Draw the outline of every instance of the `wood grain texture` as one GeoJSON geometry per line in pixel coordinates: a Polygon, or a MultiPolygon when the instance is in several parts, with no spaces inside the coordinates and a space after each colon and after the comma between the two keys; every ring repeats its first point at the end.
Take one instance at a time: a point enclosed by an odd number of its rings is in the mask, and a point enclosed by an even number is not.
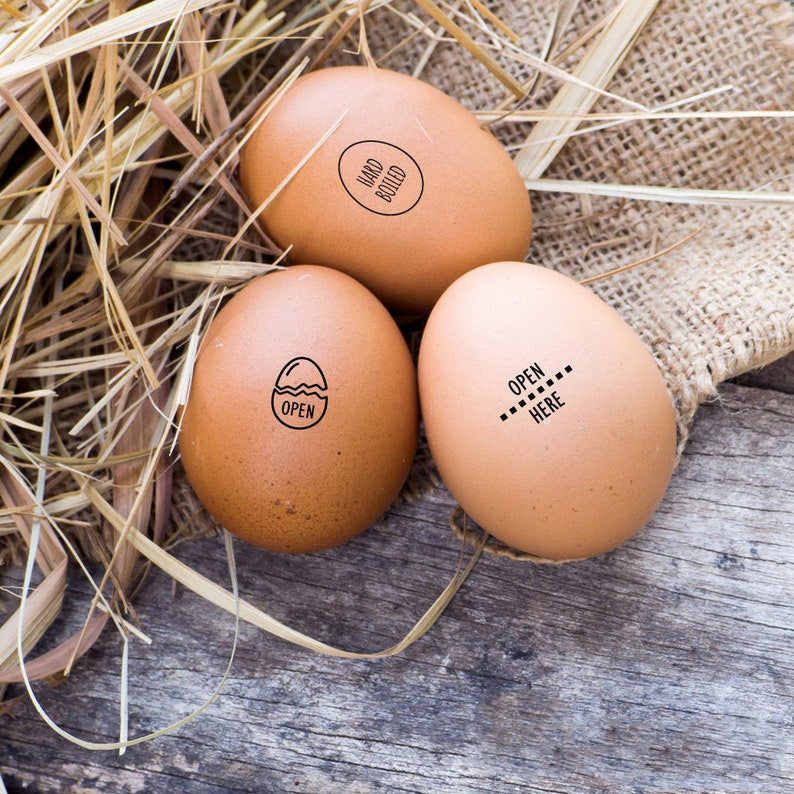
{"type": "MultiPolygon", "coordinates": [[[[118,754],[85,752],[53,735],[26,701],[0,720],[0,772],[9,791],[196,792],[247,791],[356,792],[794,792],[794,614],[794,396],[770,389],[725,385],[721,399],[700,409],[687,451],[658,512],[644,530],[624,547],[594,560],[554,568],[484,557],[436,627],[401,656],[377,662],[322,658],[244,626],[230,683],[208,713],[176,734],[118,754]]],[[[436,596],[456,564],[459,548],[446,523],[453,502],[441,488],[416,503],[398,503],[378,526],[341,549],[291,559],[237,546],[241,591],[273,615],[324,640],[364,651],[391,645],[436,596]]],[[[217,683],[230,648],[233,625],[228,617],[155,573],[137,604],[145,630],[155,639],[151,648],[134,641],[131,650],[131,731],[136,735],[159,727],[186,713],[217,683]]],[[[59,724],[89,740],[111,740],[116,729],[120,642],[109,632],[78,666],[71,680],[56,688],[38,687],[42,701],[59,724]]],[[[221,583],[228,582],[222,544],[216,537],[183,545],[177,555],[221,583]]],[[[73,604],[58,628],[65,633],[80,617],[82,606],[73,604]]],[[[73,585],[89,596],[72,572],[73,585]]]]}
{"type": "Polygon", "coordinates": [[[744,385],[777,390],[794,395],[794,353],[793,353],[772,363],[761,369],[749,372],[739,377],[736,382],[744,385]]]}

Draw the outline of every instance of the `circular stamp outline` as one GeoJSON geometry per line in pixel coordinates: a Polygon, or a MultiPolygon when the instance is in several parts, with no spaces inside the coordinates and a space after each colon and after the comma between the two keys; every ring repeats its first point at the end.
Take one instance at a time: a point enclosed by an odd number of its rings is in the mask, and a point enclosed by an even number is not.
{"type": "MultiPolygon", "coordinates": [[[[275,407],[276,386],[274,385],[271,395],[271,410],[274,416],[280,424],[289,429],[302,430],[309,429],[316,426],[327,415],[328,401],[328,397],[326,397],[325,409],[318,419],[310,425],[300,426],[291,425],[281,419],[278,414],[275,407]]],[[[306,356],[296,356],[285,364],[282,368],[277,377],[276,382],[277,383],[282,374],[290,364],[301,359],[306,360],[313,364],[321,374],[326,383],[325,391],[328,391],[327,383],[327,379],[321,367],[312,359],[306,356]]]]}
{"type": "Polygon", "coordinates": [[[424,175],[417,161],[407,151],[396,145],[386,141],[375,139],[367,139],[358,141],[348,145],[341,153],[338,160],[337,169],[341,184],[350,197],[361,207],[374,214],[387,217],[396,217],[406,213],[413,209],[422,198],[424,190],[424,175]],[[355,195],[349,190],[342,175],[341,168],[341,161],[348,150],[356,146],[365,143],[373,143],[382,144],[398,150],[411,160],[416,167],[420,177],[421,183],[421,187],[418,196],[411,206],[400,212],[390,213],[380,212],[369,207],[357,199],[355,195]]]}

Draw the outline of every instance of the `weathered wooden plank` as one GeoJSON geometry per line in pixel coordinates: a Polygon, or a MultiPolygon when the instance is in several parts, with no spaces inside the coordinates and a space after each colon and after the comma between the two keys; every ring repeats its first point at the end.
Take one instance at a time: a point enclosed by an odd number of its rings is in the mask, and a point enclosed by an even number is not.
{"type": "Polygon", "coordinates": [[[737,379],[739,384],[777,390],[794,395],[794,352],[787,356],[772,363],[761,369],[749,372],[737,379]]]}
{"type": "MultiPolygon", "coordinates": [[[[232,677],[221,698],[204,716],[175,735],[117,754],[84,752],[52,735],[26,703],[0,722],[0,772],[10,790],[55,791],[78,779],[78,791],[287,791],[624,792],[794,791],[792,724],[794,517],[794,397],[771,390],[728,385],[721,402],[703,407],[668,495],[650,525],[626,546],[598,559],[559,567],[528,565],[494,557],[484,558],[434,630],[398,658],[372,662],[325,659],[244,627],[232,677]]],[[[378,526],[339,550],[301,557],[279,557],[237,546],[241,591],[277,617],[330,642],[357,649],[377,649],[394,641],[433,599],[456,564],[459,547],[446,526],[451,497],[442,488],[415,503],[399,503],[378,526]]],[[[233,633],[230,620],[156,574],[140,600],[139,611],[155,645],[132,644],[131,723],[135,733],[154,729],[185,713],[213,688],[223,667],[233,633]]],[[[55,719],[87,739],[111,739],[117,721],[118,641],[109,633],[64,686],[40,694],[55,719]]],[[[221,583],[227,580],[222,543],[209,538],[180,547],[179,555],[221,583]]],[[[70,605],[60,630],[80,619],[79,605],[70,605]]]]}

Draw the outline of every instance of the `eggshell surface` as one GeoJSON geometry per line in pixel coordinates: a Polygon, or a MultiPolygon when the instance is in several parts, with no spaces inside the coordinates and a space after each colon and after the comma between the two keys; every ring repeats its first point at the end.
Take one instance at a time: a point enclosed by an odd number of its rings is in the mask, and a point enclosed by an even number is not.
{"type": "Polygon", "coordinates": [[[202,340],[182,421],[180,452],[190,482],[203,505],[229,531],[248,542],[273,551],[294,552],[316,551],[341,544],[364,530],[382,514],[397,495],[408,473],[417,446],[418,410],[415,368],[405,341],[387,310],[369,291],[349,277],[329,268],[301,264],[260,277],[248,284],[219,311],[202,340]]]}
{"type": "Polygon", "coordinates": [[[449,96],[426,83],[392,71],[353,66],[322,69],[299,78],[275,104],[241,151],[240,181],[253,206],[260,206],[334,125],[338,126],[260,215],[267,232],[298,261],[310,261],[340,269],[363,283],[394,311],[425,314],[448,285],[466,270],[497,259],[524,259],[531,238],[532,216],[528,193],[511,159],[491,133],[481,128],[475,117],[449,96]]]}
{"type": "Polygon", "coordinates": [[[482,527],[503,543],[541,558],[561,560],[584,558],[609,550],[629,538],[645,524],[663,496],[673,470],[676,444],[676,415],[662,375],[641,340],[610,306],[568,277],[538,266],[511,261],[482,266],[461,277],[444,293],[428,319],[419,354],[420,401],[429,445],[444,482],[466,512],[482,527]]]}

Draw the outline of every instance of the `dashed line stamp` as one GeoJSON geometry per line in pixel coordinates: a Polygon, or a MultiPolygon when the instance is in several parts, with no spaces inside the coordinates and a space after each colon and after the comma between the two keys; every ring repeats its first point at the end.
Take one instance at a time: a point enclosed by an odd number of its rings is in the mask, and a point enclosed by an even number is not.
{"type": "Polygon", "coordinates": [[[551,391],[549,396],[540,401],[541,396],[551,389],[568,374],[572,372],[572,365],[568,364],[552,376],[547,376],[536,361],[508,382],[508,387],[512,393],[518,396],[523,391],[527,393],[515,404],[506,409],[500,416],[500,420],[504,422],[517,413],[519,409],[529,407],[529,412],[538,424],[565,404],[558,395],[556,391],[551,391]],[[534,386],[534,391],[526,391],[530,386],[534,386]],[[537,397],[538,402],[532,406],[537,397]]]}

